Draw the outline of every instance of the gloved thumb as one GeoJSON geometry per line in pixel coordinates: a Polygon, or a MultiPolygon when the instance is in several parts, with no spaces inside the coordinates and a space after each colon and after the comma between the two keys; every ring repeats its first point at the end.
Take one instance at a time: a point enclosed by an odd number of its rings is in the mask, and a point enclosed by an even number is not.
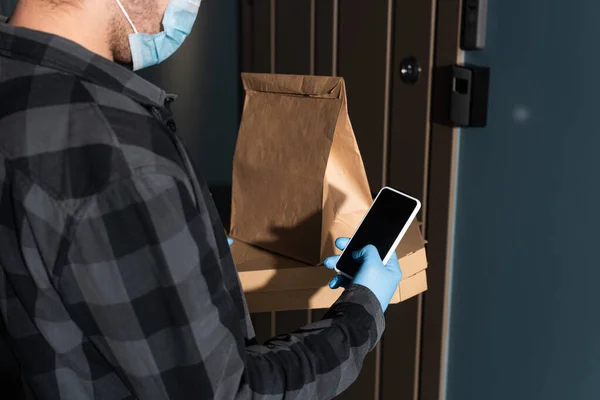
{"type": "Polygon", "coordinates": [[[336,238],[335,245],[339,250],[344,250],[348,243],[349,243],[350,239],[345,237],[341,237],[337,239],[336,238]]]}
{"type": "Polygon", "coordinates": [[[333,256],[326,258],[324,261],[324,265],[329,269],[334,269],[340,257],[341,256],[333,256]]]}
{"type": "Polygon", "coordinates": [[[351,284],[350,279],[342,275],[336,275],[331,279],[329,283],[329,287],[332,289],[336,289],[341,287],[346,288],[351,284]]]}

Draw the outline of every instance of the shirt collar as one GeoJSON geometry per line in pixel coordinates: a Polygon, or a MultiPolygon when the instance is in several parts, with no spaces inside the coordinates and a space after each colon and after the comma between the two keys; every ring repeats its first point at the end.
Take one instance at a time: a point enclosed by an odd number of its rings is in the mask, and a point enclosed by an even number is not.
{"type": "Polygon", "coordinates": [[[67,39],[51,34],[13,26],[6,23],[8,19],[0,15],[0,55],[15,59],[19,59],[34,64],[51,68],[74,75],[82,79],[126,95],[143,104],[158,107],[164,107],[165,103],[173,100],[176,96],[168,95],[163,90],[142,78],[129,69],[89,51],[80,45],[67,39]]]}

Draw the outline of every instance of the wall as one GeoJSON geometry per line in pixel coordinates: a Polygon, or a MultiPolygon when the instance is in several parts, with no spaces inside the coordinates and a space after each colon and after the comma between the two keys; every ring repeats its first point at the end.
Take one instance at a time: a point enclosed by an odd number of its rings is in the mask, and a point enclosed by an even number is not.
{"type": "Polygon", "coordinates": [[[239,121],[241,94],[241,84],[239,72],[239,43],[238,0],[203,0],[198,18],[191,35],[184,43],[181,49],[165,62],[155,67],[140,72],[141,75],[170,92],[178,94],[178,98],[173,106],[180,136],[184,139],[200,171],[209,184],[219,187],[231,185],[232,162],[239,121]]]}
{"type": "Polygon", "coordinates": [[[591,0],[538,2],[531,0],[490,0],[488,45],[486,51],[468,54],[466,61],[491,66],[492,74],[489,126],[483,129],[463,129],[461,137],[452,292],[447,392],[447,400],[562,399],[580,400],[598,398],[600,391],[600,320],[598,316],[600,271],[599,245],[600,207],[600,133],[597,125],[600,51],[599,2],[591,0]]]}
{"type": "Polygon", "coordinates": [[[16,0],[0,0],[0,10],[1,14],[7,16],[11,14],[15,4],[16,4],[16,0]]]}
{"type": "Polygon", "coordinates": [[[141,75],[169,92],[177,94],[178,98],[173,104],[179,134],[185,142],[200,174],[210,185],[217,207],[225,225],[229,224],[232,163],[240,116],[242,97],[239,52],[239,2],[235,0],[202,0],[199,15],[191,35],[186,40],[180,50],[160,65],[140,71],[141,75]]]}

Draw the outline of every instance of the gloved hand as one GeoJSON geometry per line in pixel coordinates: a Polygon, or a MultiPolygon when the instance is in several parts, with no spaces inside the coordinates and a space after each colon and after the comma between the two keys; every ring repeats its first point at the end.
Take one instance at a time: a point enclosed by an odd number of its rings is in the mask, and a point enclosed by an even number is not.
{"type": "MultiPolygon", "coordinates": [[[[397,288],[402,276],[397,257],[394,252],[387,264],[384,265],[376,248],[372,245],[368,245],[362,249],[353,253],[352,256],[361,265],[356,275],[352,281],[346,277],[341,275],[337,275],[330,281],[329,286],[333,289],[341,287],[346,287],[351,283],[361,285],[367,287],[375,294],[381,305],[384,312],[391,300],[397,288]]],[[[340,256],[334,256],[326,259],[324,263],[327,268],[332,269],[334,268],[340,256]]],[[[349,242],[349,238],[338,238],[335,243],[338,249],[343,250],[349,242]]]]}

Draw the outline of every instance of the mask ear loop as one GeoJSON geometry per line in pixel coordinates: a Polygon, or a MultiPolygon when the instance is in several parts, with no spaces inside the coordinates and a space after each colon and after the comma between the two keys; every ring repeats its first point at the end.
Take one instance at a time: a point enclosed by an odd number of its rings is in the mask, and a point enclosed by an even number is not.
{"type": "Polygon", "coordinates": [[[121,10],[129,23],[131,26],[135,34],[138,34],[138,32],[132,21],[127,12],[120,1],[121,0],[115,0],[121,10]]]}

